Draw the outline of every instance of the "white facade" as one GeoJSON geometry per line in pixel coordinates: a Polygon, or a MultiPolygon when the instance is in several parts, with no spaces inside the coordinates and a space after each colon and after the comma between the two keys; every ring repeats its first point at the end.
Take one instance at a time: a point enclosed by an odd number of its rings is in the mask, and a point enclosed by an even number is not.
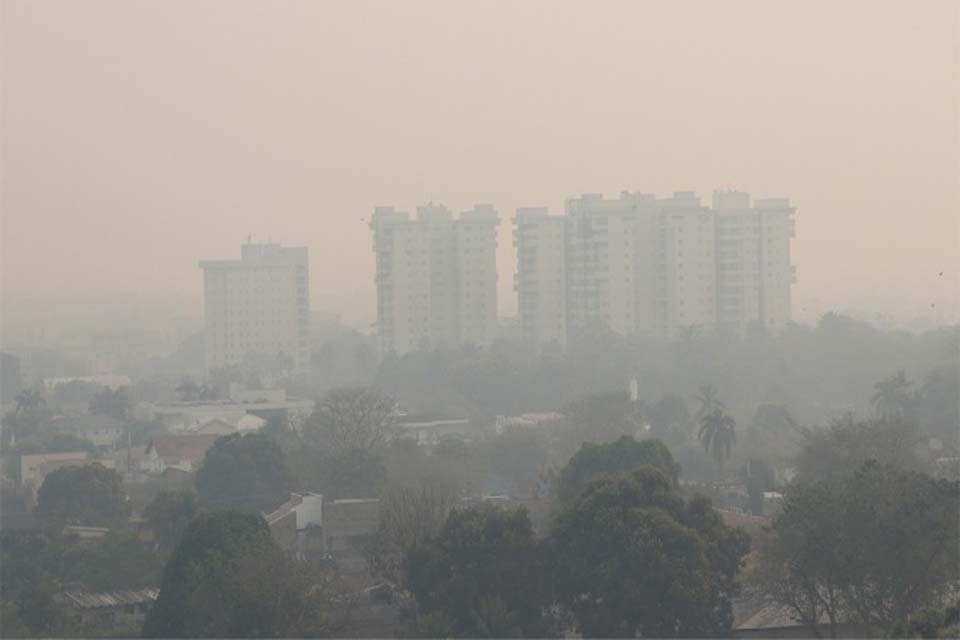
{"type": "Polygon", "coordinates": [[[289,356],[295,369],[302,370],[308,366],[309,307],[308,252],[306,247],[282,247],[278,244],[243,244],[241,250],[241,259],[228,261],[204,261],[199,264],[204,272],[206,359],[208,370],[239,363],[248,355],[289,356]]]}
{"type": "Polygon", "coordinates": [[[441,205],[429,204],[418,208],[415,220],[391,207],[377,207],[370,225],[373,232],[373,249],[376,255],[377,321],[381,355],[393,354],[399,356],[413,351],[456,347],[465,343],[487,347],[495,336],[497,327],[496,272],[496,227],[499,222],[496,211],[489,205],[478,205],[455,220],[448,209],[441,205]]]}
{"type": "Polygon", "coordinates": [[[458,282],[456,313],[458,313],[459,343],[488,347],[496,336],[498,327],[496,254],[497,244],[496,228],[499,223],[497,212],[491,205],[476,205],[471,211],[463,212],[454,224],[458,282]]]}
{"type": "Polygon", "coordinates": [[[673,338],[685,331],[722,325],[740,331],[756,321],[777,332],[791,320],[790,288],[795,279],[790,260],[790,240],[794,234],[793,209],[786,199],[760,200],[752,207],[748,193],[715,192],[712,208],[705,207],[693,192],[681,191],[661,200],[650,194],[624,192],[612,200],[593,193],[567,200],[566,216],[548,216],[545,209],[519,209],[513,222],[519,269],[515,278],[523,336],[537,347],[600,324],[624,335],[638,333],[673,338]],[[563,310],[563,323],[556,322],[558,308],[563,310]]]}
{"type": "Polygon", "coordinates": [[[566,226],[564,217],[549,215],[546,208],[520,208],[515,215],[514,244],[517,250],[518,269],[514,279],[514,288],[518,295],[518,306],[521,329],[521,334],[526,342],[538,346],[554,343],[564,347],[567,338],[566,299],[565,234],[566,226]]]}

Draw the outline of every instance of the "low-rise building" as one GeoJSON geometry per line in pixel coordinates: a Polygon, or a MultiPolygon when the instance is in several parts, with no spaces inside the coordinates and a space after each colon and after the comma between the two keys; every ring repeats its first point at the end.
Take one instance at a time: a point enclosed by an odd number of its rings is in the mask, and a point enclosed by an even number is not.
{"type": "Polygon", "coordinates": [[[186,472],[193,472],[199,469],[208,450],[220,436],[215,434],[182,434],[176,435],[168,434],[153,438],[147,447],[140,463],[141,472],[159,474],[169,469],[176,469],[186,472]]]}
{"type": "Polygon", "coordinates": [[[106,592],[91,592],[84,590],[70,590],[53,596],[56,602],[79,613],[82,623],[99,622],[110,622],[117,613],[144,615],[156,601],[159,595],[159,588],[148,588],[137,590],[126,590],[106,592]]]}
{"type": "Polygon", "coordinates": [[[125,426],[123,422],[111,416],[98,414],[79,414],[70,416],[59,416],[54,419],[54,425],[57,429],[77,436],[91,442],[100,450],[112,450],[118,446],[125,433],[125,426]]]}
{"type": "Polygon", "coordinates": [[[323,505],[323,495],[314,493],[293,493],[288,501],[269,514],[263,515],[278,545],[298,559],[305,559],[309,557],[318,557],[324,553],[322,533],[323,505]]]}

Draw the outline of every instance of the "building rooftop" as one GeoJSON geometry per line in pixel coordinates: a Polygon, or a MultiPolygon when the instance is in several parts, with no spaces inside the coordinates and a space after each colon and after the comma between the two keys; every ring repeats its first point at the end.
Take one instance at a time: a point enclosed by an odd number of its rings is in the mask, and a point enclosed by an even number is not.
{"type": "Polygon", "coordinates": [[[159,595],[159,588],[147,588],[138,590],[124,590],[105,592],[90,592],[83,590],[66,591],[55,596],[55,600],[62,604],[78,609],[89,609],[110,608],[155,602],[159,595]]]}
{"type": "Polygon", "coordinates": [[[204,457],[206,452],[220,436],[216,434],[184,434],[180,435],[162,435],[154,437],[148,446],[146,452],[155,450],[159,458],[167,461],[190,460],[200,462],[204,457]]]}

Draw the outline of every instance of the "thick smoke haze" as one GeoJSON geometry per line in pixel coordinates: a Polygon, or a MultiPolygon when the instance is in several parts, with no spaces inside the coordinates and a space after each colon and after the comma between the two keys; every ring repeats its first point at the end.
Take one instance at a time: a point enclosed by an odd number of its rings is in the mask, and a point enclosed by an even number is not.
{"type": "Polygon", "coordinates": [[[369,215],[377,204],[411,210],[424,201],[444,202],[455,212],[489,201],[501,212],[498,265],[501,313],[515,312],[510,218],[516,207],[544,205],[561,212],[565,198],[587,192],[696,190],[707,203],[713,188],[737,188],[758,197],[789,197],[797,207],[795,318],[810,322],[827,310],[857,309],[902,320],[924,317],[943,322],[956,320],[958,304],[960,5],[956,2],[555,2],[3,2],[2,6],[2,282],[4,301],[25,300],[47,308],[89,300],[170,300],[199,315],[202,280],[198,260],[235,258],[246,235],[310,247],[313,307],[338,311],[347,322],[365,328],[375,316],[369,215]]]}

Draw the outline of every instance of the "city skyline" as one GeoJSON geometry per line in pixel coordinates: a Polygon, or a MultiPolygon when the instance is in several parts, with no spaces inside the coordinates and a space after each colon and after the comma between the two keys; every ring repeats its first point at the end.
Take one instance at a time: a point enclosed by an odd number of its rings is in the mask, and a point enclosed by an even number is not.
{"type": "MultiPolygon", "coordinates": [[[[733,189],[774,196],[787,193],[803,213],[803,232],[794,245],[803,276],[796,286],[796,319],[810,323],[827,310],[858,309],[903,320],[925,316],[945,322],[957,319],[960,253],[956,216],[960,203],[957,181],[958,9],[955,2],[802,4],[733,3],[610,3],[591,13],[564,2],[454,6],[429,2],[408,5],[292,3],[285,10],[268,4],[7,3],[3,23],[3,162],[2,288],[6,302],[33,298],[54,309],[64,300],[117,298],[124,293],[149,291],[156,298],[184,297],[189,308],[203,297],[193,264],[203,256],[226,255],[246,236],[307,245],[314,257],[311,294],[319,307],[337,309],[351,326],[368,327],[375,317],[367,222],[371,208],[387,201],[406,209],[433,200],[459,208],[491,201],[503,212],[536,205],[559,211],[570,194],[733,189]]],[[[500,278],[501,312],[511,314],[511,281],[500,278]]],[[[512,248],[501,242],[497,261],[512,273],[512,248]]]]}

